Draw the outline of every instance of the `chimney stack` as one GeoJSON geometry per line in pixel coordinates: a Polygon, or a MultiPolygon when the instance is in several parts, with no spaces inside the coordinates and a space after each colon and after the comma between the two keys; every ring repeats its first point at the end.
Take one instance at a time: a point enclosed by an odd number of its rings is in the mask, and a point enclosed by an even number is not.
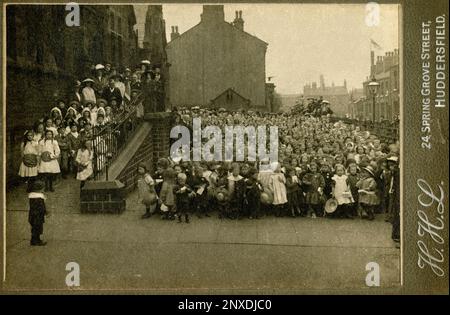
{"type": "Polygon", "coordinates": [[[234,18],[233,24],[234,26],[242,31],[244,30],[244,20],[242,18],[242,11],[235,11],[235,20],[234,18]]]}
{"type": "Polygon", "coordinates": [[[212,23],[216,23],[223,22],[224,20],[224,6],[222,5],[203,5],[203,11],[201,15],[201,21],[203,22],[212,23]]]}
{"type": "Polygon", "coordinates": [[[172,41],[180,36],[180,35],[178,31],[178,26],[171,26],[171,31],[172,29],[171,36],[171,41],[172,41]]]}

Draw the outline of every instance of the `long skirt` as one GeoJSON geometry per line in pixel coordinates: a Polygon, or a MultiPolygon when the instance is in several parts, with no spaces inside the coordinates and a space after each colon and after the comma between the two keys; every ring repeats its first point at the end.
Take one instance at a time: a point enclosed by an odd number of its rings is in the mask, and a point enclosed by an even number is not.
{"type": "Polygon", "coordinates": [[[22,162],[19,169],[19,173],[18,173],[20,177],[34,177],[38,175],[38,168],[37,166],[33,167],[28,167],[22,162]]]}

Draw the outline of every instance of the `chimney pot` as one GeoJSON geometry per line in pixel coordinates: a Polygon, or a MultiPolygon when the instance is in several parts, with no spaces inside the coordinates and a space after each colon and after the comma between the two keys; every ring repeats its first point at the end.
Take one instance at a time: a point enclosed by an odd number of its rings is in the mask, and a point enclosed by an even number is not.
{"type": "Polygon", "coordinates": [[[173,40],[177,38],[178,36],[179,38],[178,27],[179,26],[171,26],[172,31],[171,36],[171,40],[173,40]]]}

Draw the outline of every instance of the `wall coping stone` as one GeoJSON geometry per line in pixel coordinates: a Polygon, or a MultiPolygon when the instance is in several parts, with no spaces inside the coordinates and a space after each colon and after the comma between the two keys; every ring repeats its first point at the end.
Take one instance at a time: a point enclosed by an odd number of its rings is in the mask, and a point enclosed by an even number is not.
{"type": "MultiPolygon", "coordinates": [[[[108,179],[117,179],[126,164],[131,160],[142,144],[145,140],[152,127],[149,122],[143,122],[136,132],[131,138],[117,157],[111,164],[108,169],[108,179]]],[[[104,180],[106,179],[106,174],[102,174],[101,179],[104,180]]]]}
{"type": "Polygon", "coordinates": [[[97,190],[95,191],[102,190],[110,190],[121,189],[125,187],[125,185],[118,180],[114,180],[112,181],[87,181],[82,189],[82,191],[90,191],[97,190]]]}

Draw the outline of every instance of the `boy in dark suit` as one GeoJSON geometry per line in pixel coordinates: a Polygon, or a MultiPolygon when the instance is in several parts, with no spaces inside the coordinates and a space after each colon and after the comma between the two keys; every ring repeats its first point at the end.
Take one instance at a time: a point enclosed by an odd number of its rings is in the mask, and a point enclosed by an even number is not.
{"type": "Polygon", "coordinates": [[[190,209],[191,205],[191,200],[195,195],[192,189],[186,184],[187,178],[186,174],[180,172],[177,176],[177,184],[174,188],[174,192],[176,199],[176,207],[179,224],[182,222],[182,216],[184,215],[186,223],[189,223],[189,215],[188,213],[190,209]]]}
{"type": "Polygon", "coordinates": [[[43,246],[47,244],[39,238],[43,231],[43,225],[45,221],[45,216],[47,213],[45,203],[45,197],[43,193],[44,185],[43,181],[35,181],[31,187],[31,191],[28,196],[29,200],[29,216],[28,220],[31,226],[31,235],[30,246],[43,246]]]}

